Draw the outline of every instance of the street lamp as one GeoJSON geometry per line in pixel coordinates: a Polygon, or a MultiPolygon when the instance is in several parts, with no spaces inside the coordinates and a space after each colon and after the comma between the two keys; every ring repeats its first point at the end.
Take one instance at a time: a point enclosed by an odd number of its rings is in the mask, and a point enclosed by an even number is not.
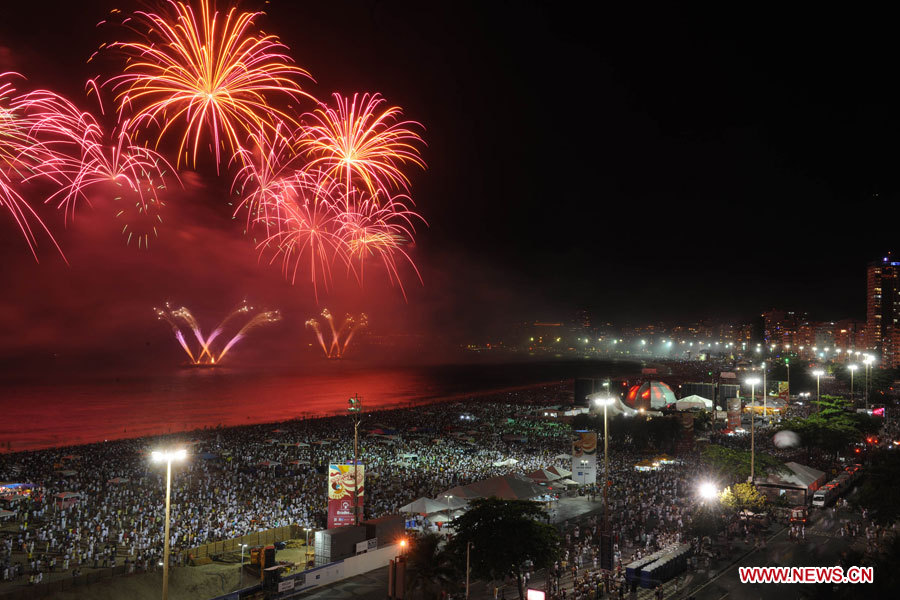
{"type": "Polygon", "coordinates": [[[604,415],[604,480],[603,484],[604,496],[604,510],[606,510],[606,504],[607,488],[609,484],[608,455],[608,427],[607,408],[615,402],[614,398],[610,397],[604,398],[596,398],[594,402],[596,406],[602,406],[604,415]]]}
{"type": "Polygon", "coordinates": [[[764,361],[761,366],[762,374],[762,392],[764,403],[764,414],[767,424],[769,421],[767,407],[767,397],[766,374],[766,362],[764,361]]]}
{"type": "Polygon", "coordinates": [[[871,355],[865,355],[863,361],[865,365],[866,372],[865,385],[865,407],[868,411],[869,389],[869,372],[871,367],[871,363],[875,360],[871,355]]]}
{"type": "Polygon", "coordinates": [[[704,482],[699,485],[698,490],[700,496],[705,500],[710,500],[716,497],[718,493],[716,486],[710,482],[704,482]]]}
{"type": "Polygon", "coordinates": [[[166,478],[165,523],[164,528],[164,546],[163,569],[163,585],[162,600],[168,600],[168,577],[170,546],[170,506],[171,484],[171,467],[173,460],[182,460],[186,458],[187,453],[185,449],[178,449],[180,450],[153,451],[150,456],[154,462],[166,462],[167,467],[166,478]]]}
{"type": "Polygon", "coordinates": [[[358,464],[359,464],[358,451],[358,429],[360,424],[361,414],[361,405],[362,401],[357,394],[348,400],[348,408],[354,427],[354,500],[353,504],[354,512],[354,524],[359,525],[360,516],[359,511],[359,501],[358,497],[359,489],[358,464]]]}
{"type": "Polygon", "coordinates": [[[760,378],[752,377],[745,380],[745,382],[751,386],[751,472],[749,482],[753,483],[755,472],[755,411],[754,407],[755,399],[755,386],[760,383],[760,378]]]}
{"type": "Polygon", "coordinates": [[[241,556],[240,579],[240,588],[244,587],[243,586],[243,575],[244,555],[244,549],[248,547],[248,545],[246,544],[241,544],[241,556]]]}
{"type": "Polygon", "coordinates": [[[854,388],[854,376],[855,372],[858,368],[858,365],[852,364],[847,367],[851,374],[851,405],[853,404],[854,388]]]}
{"type": "Polygon", "coordinates": [[[821,368],[816,370],[811,373],[816,377],[817,381],[817,412],[821,411],[820,400],[820,379],[824,374],[824,372],[821,368]]]}

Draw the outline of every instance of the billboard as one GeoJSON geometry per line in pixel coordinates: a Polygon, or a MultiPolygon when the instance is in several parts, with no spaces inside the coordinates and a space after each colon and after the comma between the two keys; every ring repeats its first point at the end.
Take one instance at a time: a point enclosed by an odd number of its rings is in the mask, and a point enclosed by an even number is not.
{"type": "Polygon", "coordinates": [[[576,431],[572,446],[572,466],[573,480],[581,484],[592,484],[596,483],[597,457],[597,433],[586,431],[576,431]]]}
{"type": "Polygon", "coordinates": [[[728,428],[734,430],[741,427],[741,402],[740,398],[729,398],[727,402],[727,424],[728,428]]]}
{"type": "Polygon", "coordinates": [[[352,463],[345,464],[329,464],[328,477],[328,528],[332,528],[355,524],[354,512],[354,492],[357,488],[355,477],[356,472],[359,476],[358,497],[358,509],[361,519],[364,500],[364,493],[365,467],[361,463],[356,469],[352,463]]]}
{"type": "Polygon", "coordinates": [[[789,398],[789,383],[786,381],[777,381],[777,397],[787,401],[789,398]]]}

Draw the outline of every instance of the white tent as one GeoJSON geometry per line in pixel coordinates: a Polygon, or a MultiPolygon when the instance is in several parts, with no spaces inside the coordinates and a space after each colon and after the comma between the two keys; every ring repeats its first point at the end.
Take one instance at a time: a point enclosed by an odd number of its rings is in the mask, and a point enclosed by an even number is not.
{"type": "MultiPolygon", "coordinates": [[[[638,413],[638,411],[628,406],[618,397],[613,397],[613,403],[606,408],[607,417],[610,418],[623,414],[627,416],[632,416],[638,413]]],[[[587,396],[588,401],[593,405],[595,400],[604,400],[608,398],[610,394],[603,392],[598,392],[587,396]]],[[[602,414],[603,410],[602,407],[596,409],[602,414]]]]}
{"type": "Polygon", "coordinates": [[[675,402],[675,408],[680,411],[685,410],[701,409],[710,410],[713,408],[713,402],[710,400],[697,395],[691,395],[675,402]]]}
{"type": "Polygon", "coordinates": [[[406,513],[414,513],[427,515],[429,514],[438,513],[449,509],[449,507],[446,503],[428,498],[422,497],[400,508],[399,512],[406,513]]]}

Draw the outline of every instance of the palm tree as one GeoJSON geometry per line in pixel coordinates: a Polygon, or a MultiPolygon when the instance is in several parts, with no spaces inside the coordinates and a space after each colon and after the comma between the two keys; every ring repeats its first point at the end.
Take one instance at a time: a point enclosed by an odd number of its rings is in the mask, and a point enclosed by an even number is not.
{"type": "Polygon", "coordinates": [[[426,533],[412,540],[406,558],[406,586],[410,598],[418,598],[422,600],[440,599],[443,591],[448,591],[455,586],[459,580],[459,576],[446,550],[442,546],[442,537],[435,533],[426,533]]]}

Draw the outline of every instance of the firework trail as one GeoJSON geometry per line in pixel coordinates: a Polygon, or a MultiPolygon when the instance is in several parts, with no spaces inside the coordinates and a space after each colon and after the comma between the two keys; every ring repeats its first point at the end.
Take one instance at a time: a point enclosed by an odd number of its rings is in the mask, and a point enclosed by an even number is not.
{"type": "Polygon", "coordinates": [[[118,41],[108,45],[123,52],[129,57],[123,73],[106,81],[115,91],[119,112],[133,111],[132,128],[156,130],[156,145],[171,131],[180,129],[176,165],[180,166],[182,160],[196,164],[201,139],[207,134],[218,167],[222,160],[222,149],[228,147],[230,157],[238,152],[244,136],[261,129],[274,129],[279,122],[293,122],[291,115],[274,107],[272,103],[278,96],[288,103],[309,96],[297,82],[298,78],[312,78],[305,70],[293,64],[286,47],[276,37],[258,32],[255,21],[263,12],[240,12],[235,6],[226,13],[219,12],[209,0],[200,0],[197,14],[189,4],[174,0],[168,0],[163,14],[136,11],[127,26],[139,36],[140,41],[118,41]]]}
{"type": "Polygon", "coordinates": [[[22,234],[35,260],[39,260],[37,253],[38,240],[36,229],[43,230],[65,261],[65,256],[48,228],[28,202],[18,193],[17,186],[25,181],[30,175],[35,166],[41,163],[43,157],[36,151],[36,144],[30,132],[31,122],[23,112],[15,88],[9,80],[20,75],[13,73],[0,73],[0,208],[6,209],[22,234]]]}
{"type": "Polygon", "coordinates": [[[322,318],[329,323],[331,336],[330,343],[326,344],[319,322],[314,318],[307,320],[305,325],[314,331],[321,348],[327,358],[343,358],[349,344],[357,330],[368,326],[368,317],[364,313],[355,318],[347,314],[339,327],[335,327],[333,317],[326,307],[321,314],[322,318]]]}
{"type": "Polygon", "coordinates": [[[326,357],[330,357],[328,348],[326,347],[322,332],[318,323],[314,318],[308,319],[305,324],[305,326],[313,329],[316,335],[318,341],[322,349],[323,353],[325,353],[326,357]]]}
{"type": "Polygon", "coordinates": [[[360,182],[374,198],[376,193],[399,189],[408,191],[409,181],[401,167],[410,164],[425,168],[417,146],[423,142],[416,130],[422,125],[413,121],[403,121],[401,108],[395,106],[384,108],[385,99],[378,94],[354,94],[351,99],[334,92],[335,108],[322,103],[312,112],[304,115],[304,136],[299,147],[309,159],[308,168],[319,169],[331,176],[342,180],[348,193],[360,182]]]}
{"type": "Polygon", "coordinates": [[[219,364],[228,351],[252,329],[260,325],[277,322],[281,317],[279,311],[267,311],[255,314],[226,342],[222,350],[217,353],[213,350],[213,343],[236,317],[250,313],[254,309],[245,302],[224,318],[208,337],[204,336],[201,328],[197,320],[188,308],[182,307],[173,310],[169,304],[165,304],[165,309],[154,309],[158,319],[165,321],[171,326],[177,340],[188,356],[192,365],[212,365],[219,364]],[[192,331],[198,343],[197,353],[193,351],[185,339],[181,324],[183,322],[192,331]]]}
{"type": "Polygon", "coordinates": [[[252,329],[264,324],[274,323],[282,320],[279,311],[269,311],[254,316],[248,323],[243,326],[235,336],[230,339],[221,352],[216,362],[220,362],[224,357],[231,347],[244,337],[252,329]]]}
{"type": "Polygon", "coordinates": [[[195,358],[190,348],[185,339],[182,331],[177,323],[168,303],[166,303],[166,309],[154,309],[158,319],[166,321],[171,326],[177,340],[188,355],[192,364],[198,364],[198,359],[195,358]]]}

